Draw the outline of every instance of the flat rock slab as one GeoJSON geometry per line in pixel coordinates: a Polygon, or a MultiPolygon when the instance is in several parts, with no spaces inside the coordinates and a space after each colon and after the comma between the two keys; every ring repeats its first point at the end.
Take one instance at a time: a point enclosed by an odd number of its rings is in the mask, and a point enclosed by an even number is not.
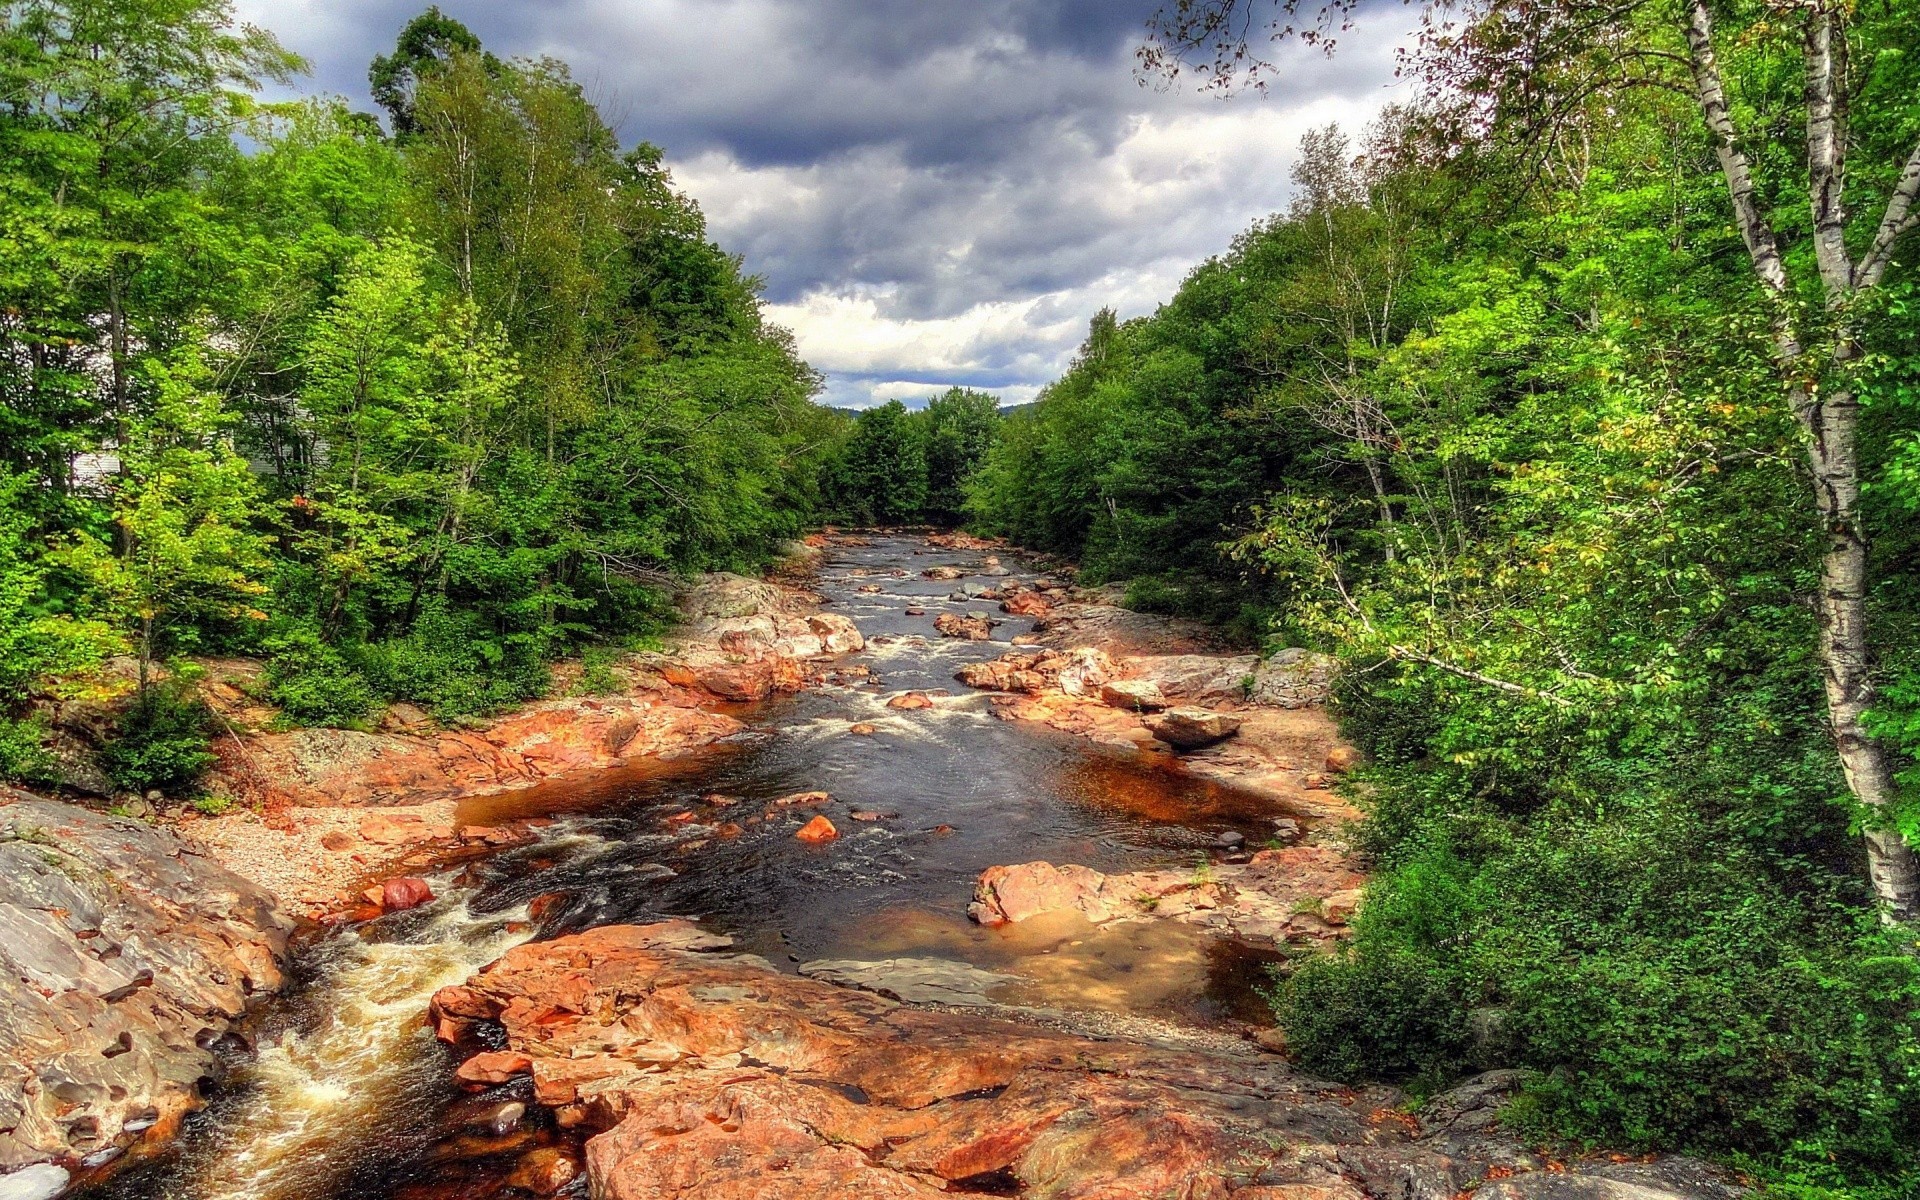
{"type": "Polygon", "coordinates": [[[963,962],[933,958],[899,958],[873,961],[841,960],[818,960],[801,964],[797,969],[802,976],[837,985],[872,992],[909,1004],[933,1004],[960,1007],[989,1008],[996,1004],[987,995],[995,987],[1024,981],[1021,976],[992,972],[963,962]]]}
{"type": "Polygon", "coordinates": [[[1650,1162],[1630,1181],[1602,1158],[1552,1165],[1518,1142],[1471,1122],[1462,1130],[1403,1111],[1404,1097],[1389,1089],[1348,1087],[1302,1077],[1273,1056],[1174,1049],[1078,1036],[978,1015],[908,1007],[867,992],[781,973],[754,959],[663,950],[682,922],[612,927],[516,948],[467,982],[435,997],[436,1018],[457,1011],[497,1022],[508,1048],[529,1058],[537,1100],[554,1109],[560,1125],[585,1132],[590,1193],[600,1200],[885,1200],[1011,1189],[1052,1200],[1132,1200],[1176,1196],[1197,1200],[1425,1200],[1500,1181],[1502,1200],[1728,1200],[1740,1191],[1684,1159],[1650,1162]]]}

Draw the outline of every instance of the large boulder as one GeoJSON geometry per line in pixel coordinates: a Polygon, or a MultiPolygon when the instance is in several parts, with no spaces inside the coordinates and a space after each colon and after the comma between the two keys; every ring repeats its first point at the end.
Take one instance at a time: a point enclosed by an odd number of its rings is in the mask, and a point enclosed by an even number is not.
{"type": "Polygon", "coordinates": [[[985,615],[950,613],[941,613],[934,619],[934,629],[943,636],[972,641],[988,641],[992,637],[989,619],[985,615]]]}
{"type": "Polygon", "coordinates": [[[1072,696],[1095,695],[1114,672],[1113,660],[1097,649],[1083,647],[1067,651],[1045,650],[1017,650],[992,661],[966,664],[955,673],[956,678],[970,686],[989,690],[1031,693],[1053,688],[1072,696]]]}
{"type": "Polygon", "coordinates": [[[1169,703],[1157,684],[1149,680],[1114,680],[1103,684],[1100,693],[1102,701],[1111,707],[1136,712],[1154,712],[1166,708],[1169,703]]]}
{"type": "Polygon", "coordinates": [[[1333,656],[1296,648],[1282,650],[1260,663],[1253,671],[1247,694],[1249,701],[1262,706],[1292,709],[1324,704],[1329,700],[1338,662],[1333,656]]]}
{"type": "Polygon", "coordinates": [[[1255,655],[1224,656],[1200,654],[1184,654],[1169,656],[1144,656],[1131,659],[1127,664],[1129,677],[1153,684],[1169,700],[1196,705],[1217,705],[1241,702],[1248,695],[1248,682],[1253,675],[1258,661],[1255,655]]]}
{"type": "MultiPolygon", "coordinates": [[[[198,1082],[216,1071],[212,1047],[257,997],[280,989],[290,923],[260,888],[202,858],[168,831],[0,788],[0,1011],[0,1173],[35,1164],[52,1164],[38,1175],[51,1179],[53,1170],[109,1163],[139,1143],[153,1144],[171,1135],[181,1118],[202,1103],[198,1082]]],[[[9,1173],[0,1182],[34,1178],[9,1173]]]]}
{"type": "Polygon", "coordinates": [[[1180,750],[1199,749],[1222,741],[1238,732],[1242,724],[1241,718],[1225,713],[1190,707],[1180,707],[1147,717],[1144,723],[1156,738],[1180,750]]]}
{"type": "Polygon", "coordinates": [[[1077,911],[1096,921],[1106,918],[1113,906],[1103,894],[1104,874],[1077,864],[1059,865],[1038,861],[1021,864],[988,867],[976,883],[975,899],[968,906],[968,915],[976,922],[989,928],[1019,922],[1050,912],[1077,911]]]}

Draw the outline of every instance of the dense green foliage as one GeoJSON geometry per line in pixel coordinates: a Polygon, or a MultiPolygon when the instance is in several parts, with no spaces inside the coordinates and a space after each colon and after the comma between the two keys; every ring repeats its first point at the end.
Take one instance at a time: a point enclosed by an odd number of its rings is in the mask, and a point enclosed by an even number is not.
{"type": "MultiPolygon", "coordinates": [[[[1547,124],[1528,90],[1494,94],[1510,63],[1558,60],[1501,51],[1576,27],[1581,14],[1670,53],[1667,12],[1514,6],[1419,61],[1443,75],[1417,111],[1388,113],[1357,151],[1334,129],[1302,144],[1294,209],[1251,229],[1151,316],[1122,323],[1102,313],[1072,370],[1008,423],[971,493],[977,526],[1080,557],[1095,577],[1132,581],[1133,595],[1338,652],[1348,664],[1337,696],[1346,731],[1370,756],[1354,790],[1371,811],[1359,835],[1378,869],[1350,949],[1301,964],[1275,993],[1290,1044],[1311,1071],[1435,1087],[1482,1067],[1527,1067],[1531,1082],[1508,1118],[1541,1136],[1705,1152],[1752,1165],[1790,1194],[1906,1197],[1920,1190],[1920,969],[1908,930],[1882,928],[1867,883],[1859,826],[1878,819],[1851,796],[1827,724],[1815,597],[1825,542],[1777,355],[1781,307],[1757,286],[1697,104],[1684,87],[1575,93],[1547,124]]],[[[1920,328],[1910,267],[1896,258],[1883,290],[1853,310],[1864,366],[1833,385],[1862,388],[1875,647],[1885,683],[1873,716],[1907,791],[1890,815],[1912,834],[1920,784],[1920,562],[1915,559],[1920,328]]],[[[1859,200],[1855,244],[1864,246],[1920,125],[1912,6],[1897,4],[1850,25],[1859,200]]],[[[1797,41],[1740,8],[1742,37],[1725,61],[1743,128],[1791,131],[1803,117],[1797,41]]],[[[1811,275],[1803,141],[1759,144],[1790,271],[1811,275]]]]}
{"type": "Polygon", "coordinates": [[[898,399],[860,412],[823,469],[824,499],[835,519],[862,525],[927,523],[952,526],[963,519],[967,489],[1000,431],[998,402],[992,395],[955,387],[934,398],[922,410],[910,411],[898,399]]]}
{"type": "Polygon", "coordinates": [[[43,767],[23,705],[31,689],[71,685],[106,654],[132,652],[141,691],[110,769],[123,787],[187,788],[202,762],[176,749],[201,731],[183,707],[148,689],[153,665],[187,653],[267,654],[271,694],[291,721],[357,723],[385,699],[410,698],[449,718],[487,712],[544,690],[547,661],[579,644],[644,634],[661,620],[661,586],[687,570],[756,566],[815,516],[818,466],[844,421],[809,402],[817,382],[782,332],[762,323],[753,280],[707,238],[700,212],[674,189],[654,147],[623,147],[558,61],[500,61],[437,9],[413,21],[371,73],[395,134],[331,101],[260,104],[255,91],[301,66],[265,32],[234,29],[222,0],[168,3],[25,0],[0,6],[0,635],[0,770],[19,778],[43,767]]]}

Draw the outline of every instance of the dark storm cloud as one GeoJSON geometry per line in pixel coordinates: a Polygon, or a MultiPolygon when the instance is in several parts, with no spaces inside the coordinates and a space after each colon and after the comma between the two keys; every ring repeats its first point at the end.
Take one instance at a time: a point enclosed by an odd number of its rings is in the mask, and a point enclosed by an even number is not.
{"type": "MultiPolygon", "coordinates": [[[[806,355],[831,375],[833,399],[889,398],[925,382],[1004,387],[1021,399],[1063,365],[1091,312],[1107,302],[1137,313],[1167,294],[1190,264],[1220,249],[1252,219],[1285,203],[1293,144],[1306,127],[1335,118],[1354,125],[1383,100],[1398,14],[1362,23],[1338,59],[1292,53],[1268,98],[1223,102],[1188,90],[1139,87],[1131,60],[1154,0],[512,0],[443,0],[442,8],[470,25],[497,54],[562,58],[628,140],[662,144],[681,184],[704,205],[716,237],[764,278],[775,317],[793,325],[806,355]]],[[[422,5],[394,0],[241,0],[241,16],[267,26],[314,62],[316,84],[365,105],[365,65],[422,5]]]]}

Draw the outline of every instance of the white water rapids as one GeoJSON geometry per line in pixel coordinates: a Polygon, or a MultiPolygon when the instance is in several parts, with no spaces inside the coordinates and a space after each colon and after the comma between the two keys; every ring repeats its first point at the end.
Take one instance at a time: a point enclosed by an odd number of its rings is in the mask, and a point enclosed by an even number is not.
{"type": "Polygon", "coordinates": [[[165,1194],[197,1200],[290,1200],[326,1194],[382,1134],[403,1133],[410,1122],[437,1109],[435,1101],[447,1086],[443,1056],[423,1018],[430,996],[441,987],[459,983],[529,936],[524,910],[475,916],[458,897],[435,902],[399,941],[379,941],[350,936],[333,939],[311,988],[327,999],[313,1027],[287,1029],[259,1047],[258,1057],[240,1076],[241,1094],[192,1154],[193,1166],[165,1194]]]}

